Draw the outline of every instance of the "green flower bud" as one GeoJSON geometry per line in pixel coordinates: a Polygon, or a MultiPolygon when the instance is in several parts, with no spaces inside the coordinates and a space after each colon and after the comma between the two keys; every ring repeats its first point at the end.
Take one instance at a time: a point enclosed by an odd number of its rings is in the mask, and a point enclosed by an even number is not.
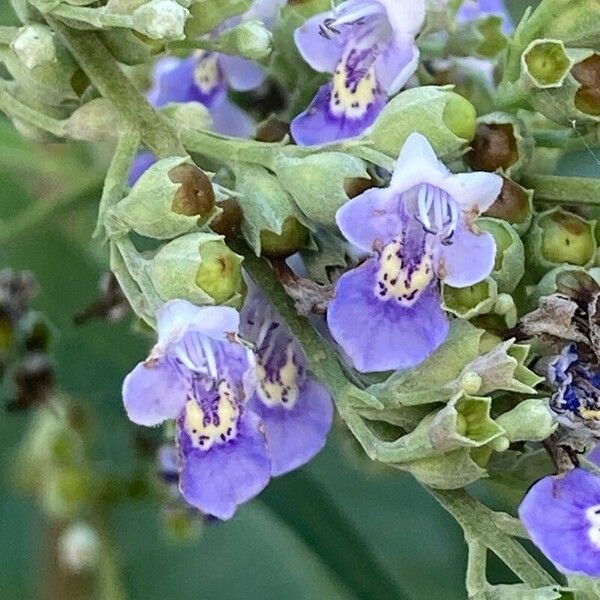
{"type": "Polygon", "coordinates": [[[286,257],[293,254],[306,245],[308,238],[308,230],[295,217],[288,217],[283,223],[280,235],[267,230],[261,231],[260,236],[262,254],[271,257],[286,257]]]}
{"type": "Polygon", "coordinates": [[[471,140],[475,133],[476,123],[476,111],[471,103],[446,87],[424,86],[406,90],[397,95],[388,103],[375,122],[363,135],[363,139],[372,144],[374,148],[396,159],[399,151],[408,136],[416,131],[428,138],[438,155],[453,154],[461,150],[465,143],[471,140]]]}
{"type": "Polygon", "coordinates": [[[450,54],[454,56],[470,56],[475,55],[481,58],[488,59],[498,56],[506,47],[507,43],[507,39],[502,30],[502,18],[495,15],[489,15],[482,18],[459,25],[457,29],[449,35],[447,45],[447,49],[450,54]]]}
{"type": "Polygon", "coordinates": [[[530,399],[522,401],[514,408],[498,417],[496,421],[499,425],[505,429],[506,435],[510,442],[518,442],[522,441],[541,442],[551,435],[557,429],[557,424],[548,405],[548,400],[544,398],[538,399],[530,399]]]}
{"type": "Polygon", "coordinates": [[[483,281],[468,287],[462,288],[454,288],[442,283],[442,305],[445,310],[463,319],[471,319],[479,315],[486,314],[492,311],[497,298],[497,284],[490,276],[483,281]]]}
{"type": "Polygon", "coordinates": [[[53,31],[47,27],[37,24],[34,24],[23,27],[11,44],[12,48],[19,59],[25,66],[29,70],[57,60],[57,49],[55,44],[53,31]]]}
{"type": "Polygon", "coordinates": [[[199,102],[186,102],[182,103],[170,103],[161,108],[160,111],[178,126],[187,128],[207,130],[212,129],[213,123],[210,113],[207,107],[199,102]]]}
{"type": "MultiPolygon", "coordinates": [[[[481,376],[477,373],[473,371],[467,371],[460,379],[460,385],[462,389],[466,394],[471,395],[477,394],[481,389],[483,384],[483,380],[481,376]]],[[[461,432],[464,434],[464,431],[461,432]]],[[[466,432],[466,426],[465,429],[466,432]]]]}
{"type": "Polygon", "coordinates": [[[232,252],[223,241],[222,237],[215,234],[202,232],[184,235],[164,245],[156,254],[150,262],[148,272],[157,293],[164,301],[177,298],[185,299],[199,305],[225,304],[236,305],[240,303],[245,289],[240,268],[242,257],[232,252]]]}
{"type": "Polygon", "coordinates": [[[140,33],[154,40],[180,40],[185,38],[184,29],[186,21],[190,17],[190,12],[180,4],[172,0],[150,0],[135,10],[132,15],[133,28],[140,33]]]}
{"type": "Polygon", "coordinates": [[[539,39],[530,43],[523,53],[521,59],[522,74],[526,85],[531,88],[546,89],[560,87],[567,76],[573,64],[567,53],[564,44],[561,40],[539,39]]]}
{"type": "Polygon", "coordinates": [[[114,124],[118,121],[118,114],[111,102],[103,98],[97,98],[88,102],[76,110],[66,122],[66,134],[73,139],[89,141],[100,141],[114,138],[117,132],[114,124]]]}
{"type": "Polygon", "coordinates": [[[484,213],[486,217],[493,217],[510,223],[519,234],[525,233],[529,228],[533,214],[533,202],[532,204],[533,191],[525,189],[507,177],[503,177],[503,185],[500,194],[492,206],[484,213]]]}
{"type": "Polygon", "coordinates": [[[543,273],[563,263],[586,267],[591,265],[594,259],[597,248],[594,233],[595,221],[588,221],[579,216],[559,208],[553,208],[536,216],[526,239],[527,257],[531,265],[537,272],[543,273]]]}
{"type": "Polygon", "coordinates": [[[267,59],[271,52],[271,47],[272,35],[260,21],[253,20],[244,22],[232,28],[228,29],[215,40],[210,43],[211,50],[225,53],[256,61],[263,61],[267,59]]]}
{"type": "Polygon", "coordinates": [[[477,220],[477,227],[493,235],[496,242],[496,255],[494,269],[490,276],[496,281],[499,292],[512,292],[521,280],[525,271],[525,256],[523,244],[516,230],[503,220],[488,218],[483,217],[477,220]]]}
{"type": "Polygon", "coordinates": [[[215,195],[211,182],[203,171],[189,161],[188,157],[172,157],[158,161],[142,174],[127,196],[113,208],[109,216],[109,235],[119,235],[131,228],[141,235],[157,239],[170,239],[197,229],[215,215],[215,195]]]}

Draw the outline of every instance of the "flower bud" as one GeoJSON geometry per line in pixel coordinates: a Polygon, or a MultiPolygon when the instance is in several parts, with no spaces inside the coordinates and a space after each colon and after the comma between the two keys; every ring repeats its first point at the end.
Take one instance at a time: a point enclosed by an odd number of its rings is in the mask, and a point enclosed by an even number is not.
{"type": "Polygon", "coordinates": [[[65,568],[69,570],[77,573],[95,568],[99,561],[100,549],[100,539],[97,533],[91,526],[84,522],[76,522],[68,527],[62,534],[58,541],[58,553],[60,561],[65,568]]]}
{"type": "Polygon", "coordinates": [[[587,267],[592,264],[596,251],[596,243],[594,235],[595,221],[588,221],[572,213],[559,208],[553,208],[536,216],[526,239],[527,257],[531,264],[539,273],[543,273],[561,264],[565,263],[587,267]]]}
{"type": "Polygon", "coordinates": [[[271,47],[272,35],[260,21],[253,20],[247,21],[227,30],[223,33],[212,43],[211,48],[213,50],[255,61],[262,61],[268,58],[271,52],[271,47]]]}
{"type": "Polygon", "coordinates": [[[530,399],[521,401],[515,408],[503,414],[497,418],[497,423],[503,427],[510,442],[518,442],[523,441],[540,442],[544,440],[556,430],[557,424],[554,419],[546,398],[540,398],[538,399],[530,399]]]}
{"type": "Polygon", "coordinates": [[[494,269],[490,276],[497,282],[499,292],[512,292],[523,277],[525,269],[524,263],[525,257],[523,244],[518,234],[511,225],[502,220],[487,218],[480,218],[477,222],[478,227],[494,236],[496,244],[496,255],[494,269]]]}
{"type": "Polygon", "coordinates": [[[533,213],[533,206],[532,202],[533,192],[529,190],[526,190],[507,177],[503,177],[503,185],[499,196],[489,209],[484,213],[486,217],[493,217],[510,223],[515,229],[519,233],[523,234],[529,227],[533,213]]]}
{"type": "Polygon", "coordinates": [[[442,119],[445,126],[456,136],[465,140],[472,140],[476,131],[476,110],[472,103],[464,97],[452,92],[451,92],[448,98],[442,114],[442,119]]]}
{"type": "Polygon", "coordinates": [[[600,54],[594,53],[593,55],[574,65],[571,71],[572,76],[579,83],[581,87],[575,94],[575,106],[582,112],[591,115],[600,116],[600,54]]]}
{"type": "Polygon", "coordinates": [[[80,467],[69,467],[49,470],[44,475],[41,500],[44,508],[53,518],[71,518],[80,512],[89,501],[93,487],[90,476],[87,471],[80,467]]]}
{"type": "Polygon", "coordinates": [[[450,33],[447,44],[447,49],[450,54],[456,56],[475,56],[485,59],[492,59],[505,49],[508,40],[502,31],[503,18],[497,15],[486,15],[459,25],[456,29],[450,33]]]}
{"type": "Polygon", "coordinates": [[[443,308],[449,312],[463,319],[471,319],[479,315],[486,314],[492,311],[497,298],[497,284],[490,276],[484,280],[474,285],[463,288],[454,288],[442,283],[442,290],[443,308]]]}
{"type": "Polygon", "coordinates": [[[117,132],[115,128],[115,123],[118,122],[118,114],[113,105],[110,101],[104,98],[96,98],[86,103],[77,109],[66,122],[66,132],[68,136],[76,140],[95,141],[100,141],[114,138],[117,132]]]}
{"type": "Polygon", "coordinates": [[[53,62],[57,60],[57,51],[54,39],[54,33],[47,27],[37,24],[34,24],[23,27],[11,44],[12,48],[19,59],[25,66],[29,70],[42,65],[53,62]]]}
{"type": "Polygon", "coordinates": [[[473,395],[479,392],[482,386],[483,382],[482,377],[476,372],[471,371],[466,373],[462,376],[460,381],[460,385],[462,389],[466,394],[473,395]]]}
{"type": "Polygon", "coordinates": [[[234,239],[239,234],[243,216],[243,212],[236,199],[230,198],[218,203],[218,208],[222,211],[210,222],[210,228],[216,233],[223,236],[228,241],[234,239]]]}
{"type": "Polygon", "coordinates": [[[215,214],[215,197],[212,185],[205,173],[185,157],[171,157],[156,162],[145,171],[136,182],[128,195],[113,208],[109,217],[109,235],[118,235],[131,228],[141,235],[157,239],[170,239],[197,229],[215,214]]]}
{"type": "Polygon", "coordinates": [[[261,231],[260,235],[262,254],[269,257],[286,257],[292,255],[300,249],[307,243],[308,237],[308,230],[294,217],[288,217],[283,223],[281,233],[277,234],[271,231],[265,230],[261,231]]]}
{"type": "Polygon", "coordinates": [[[150,263],[149,274],[156,291],[163,300],[182,298],[199,305],[222,304],[238,304],[245,289],[240,268],[242,257],[232,252],[223,241],[222,237],[216,234],[200,232],[184,235],[164,245],[156,254],[150,263]]]}
{"type": "Polygon", "coordinates": [[[133,28],[140,33],[152,39],[159,40],[180,40],[185,38],[184,29],[186,21],[190,17],[190,12],[180,4],[172,0],[150,0],[136,9],[132,14],[133,28]]]}

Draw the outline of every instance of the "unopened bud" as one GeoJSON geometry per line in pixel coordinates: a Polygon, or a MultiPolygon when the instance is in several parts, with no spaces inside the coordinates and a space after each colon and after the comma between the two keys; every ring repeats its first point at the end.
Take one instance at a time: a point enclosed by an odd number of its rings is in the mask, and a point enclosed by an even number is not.
{"type": "Polygon", "coordinates": [[[492,217],[503,220],[522,229],[528,228],[533,213],[532,202],[532,193],[517,184],[507,177],[503,177],[503,185],[499,196],[489,209],[486,211],[485,216],[492,217]]]}
{"type": "Polygon", "coordinates": [[[294,217],[288,217],[284,222],[282,228],[281,233],[277,234],[267,230],[261,231],[260,236],[262,255],[274,257],[286,257],[292,255],[303,247],[306,243],[308,234],[308,230],[294,217]]]}
{"type": "Polygon", "coordinates": [[[581,87],[575,94],[575,106],[584,113],[592,115],[600,115],[600,55],[595,53],[593,55],[574,65],[571,71],[572,75],[581,87]]]}
{"type": "Polygon", "coordinates": [[[509,123],[497,124],[480,123],[477,127],[476,135],[471,143],[471,150],[468,155],[469,164],[474,170],[494,172],[498,170],[506,170],[517,162],[519,157],[513,125],[509,123]]]}
{"type": "Polygon", "coordinates": [[[135,10],[132,16],[134,30],[152,39],[161,40],[179,40],[185,38],[184,29],[186,21],[190,17],[190,12],[180,4],[172,0],[150,0],[135,10]]]}
{"type": "Polygon", "coordinates": [[[495,452],[503,452],[509,449],[510,444],[510,440],[505,436],[500,436],[491,442],[491,446],[495,452]]]}
{"type": "Polygon", "coordinates": [[[68,527],[62,534],[58,542],[58,553],[60,561],[66,569],[77,573],[88,570],[94,569],[98,563],[100,552],[100,540],[98,534],[91,526],[84,522],[76,522],[68,527]]]}
{"type": "Polygon", "coordinates": [[[216,233],[225,237],[227,241],[234,239],[238,234],[240,230],[243,217],[243,212],[237,200],[230,198],[218,203],[218,207],[222,211],[210,222],[210,228],[216,233]]]}
{"type": "Polygon", "coordinates": [[[118,119],[118,115],[112,103],[106,99],[102,98],[97,98],[88,102],[76,110],[66,122],[66,132],[68,136],[74,139],[88,141],[100,141],[114,138],[117,132],[115,128],[115,124],[118,119]]]}
{"type": "Polygon", "coordinates": [[[203,171],[189,161],[188,157],[172,157],[155,162],[143,173],[135,183],[128,196],[114,207],[110,215],[109,234],[118,235],[130,228],[141,235],[157,239],[170,239],[197,229],[214,215],[215,196],[211,182],[203,171]]]}
{"type": "Polygon", "coordinates": [[[200,232],[185,235],[168,243],[160,249],[151,261],[149,270],[153,285],[160,297],[164,300],[179,298],[201,305],[230,303],[237,304],[240,300],[245,289],[240,268],[242,258],[230,250],[223,241],[222,237],[216,234],[200,232]]]}
{"type": "Polygon", "coordinates": [[[70,518],[79,512],[88,502],[92,488],[89,474],[81,468],[58,468],[44,474],[45,479],[42,494],[43,506],[50,515],[57,518],[70,518]]]}
{"type": "Polygon", "coordinates": [[[469,395],[474,395],[478,393],[482,386],[483,382],[482,377],[478,373],[470,371],[464,374],[460,381],[460,385],[464,392],[469,395]]]}
{"type": "Polygon", "coordinates": [[[476,129],[476,110],[472,103],[465,98],[455,93],[451,92],[448,97],[443,112],[443,121],[447,128],[458,137],[467,140],[472,140],[475,135],[476,129]]]}
{"type": "Polygon", "coordinates": [[[57,53],[54,38],[54,33],[48,27],[37,24],[32,24],[23,28],[12,43],[12,47],[19,60],[30,70],[42,65],[53,62],[57,60],[57,53]]]}
{"type": "Polygon", "coordinates": [[[557,208],[537,215],[531,228],[526,241],[528,248],[527,255],[532,264],[537,267],[539,271],[545,272],[560,264],[565,263],[582,266],[590,266],[596,252],[596,244],[594,235],[595,221],[588,221],[573,213],[557,208]]]}
{"type": "Polygon", "coordinates": [[[242,57],[243,58],[256,61],[263,61],[271,54],[271,47],[272,35],[260,21],[253,20],[244,22],[232,28],[225,31],[214,43],[212,47],[214,50],[242,57]]]}
{"type": "Polygon", "coordinates": [[[213,126],[213,120],[207,107],[199,102],[170,103],[161,108],[160,112],[174,121],[179,126],[193,129],[210,130],[213,126]]]}

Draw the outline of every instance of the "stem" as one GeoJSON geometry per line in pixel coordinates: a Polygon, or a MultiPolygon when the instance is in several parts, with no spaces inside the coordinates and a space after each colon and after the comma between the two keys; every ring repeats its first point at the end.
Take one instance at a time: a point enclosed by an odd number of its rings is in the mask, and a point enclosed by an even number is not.
{"type": "Polygon", "coordinates": [[[98,210],[98,221],[92,237],[99,237],[105,232],[104,225],[104,219],[107,211],[117,203],[125,196],[127,188],[127,175],[132,162],[138,150],[140,142],[140,134],[136,131],[127,130],[122,132],[119,136],[113,157],[106,175],[103,191],[98,210]]]}
{"type": "Polygon", "coordinates": [[[546,147],[563,149],[568,151],[575,150],[584,150],[594,146],[600,145],[600,141],[597,130],[584,134],[579,134],[572,129],[564,130],[533,131],[533,136],[537,145],[546,147]]]}
{"type": "Polygon", "coordinates": [[[468,558],[466,574],[466,587],[469,598],[480,598],[485,592],[488,586],[486,575],[487,555],[487,547],[475,538],[465,533],[465,538],[468,548],[468,558]]]}
{"type": "Polygon", "coordinates": [[[493,518],[494,524],[503,532],[513,537],[519,537],[524,539],[528,539],[529,535],[520,520],[508,514],[499,512],[493,512],[493,518]]]}
{"type": "Polygon", "coordinates": [[[447,511],[452,515],[465,531],[465,535],[473,537],[491,550],[526,584],[533,588],[558,585],[556,581],[530,556],[520,544],[502,533],[494,523],[493,512],[473,498],[464,490],[430,490],[430,492],[447,511]]]}
{"type": "Polygon", "coordinates": [[[66,134],[66,122],[59,120],[53,118],[27,106],[15,98],[8,92],[0,86],[0,110],[10,117],[17,118],[51,133],[58,137],[64,137],[66,134]]]}
{"type": "Polygon", "coordinates": [[[36,227],[49,222],[83,201],[96,199],[100,192],[102,181],[101,176],[93,175],[79,181],[68,191],[61,191],[52,198],[41,200],[15,218],[0,226],[0,246],[5,246],[17,240],[25,232],[36,227]]]}
{"type": "Polygon", "coordinates": [[[175,130],[167,120],[155,110],[141,93],[124,74],[113,57],[94,32],[71,29],[55,18],[46,15],[46,20],[59,34],[93,84],[103,96],[110,100],[130,127],[139,131],[145,144],[157,157],[182,156],[186,154],[175,130]]]}
{"type": "Polygon", "coordinates": [[[19,31],[19,28],[7,26],[0,26],[0,44],[3,44],[7,45],[11,43],[17,35],[19,31]]]}
{"type": "Polygon", "coordinates": [[[534,190],[534,199],[540,201],[556,203],[576,204],[594,206],[600,206],[600,179],[583,177],[574,177],[543,175],[533,175],[525,178],[521,183],[526,187],[534,190]]]}

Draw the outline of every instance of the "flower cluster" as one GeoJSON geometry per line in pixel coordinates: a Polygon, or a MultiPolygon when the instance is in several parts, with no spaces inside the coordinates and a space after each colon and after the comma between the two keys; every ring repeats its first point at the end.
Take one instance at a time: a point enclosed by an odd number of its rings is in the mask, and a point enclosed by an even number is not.
{"type": "MultiPolygon", "coordinates": [[[[290,332],[259,292],[255,291],[250,295],[241,316],[235,309],[226,307],[197,307],[183,300],[168,301],[157,314],[158,340],[149,357],[128,375],[123,385],[123,398],[129,418],[139,425],[154,426],[172,418],[176,423],[179,488],[186,502],[207,514],[222,519],[230,519],[239,505],[256,496],[268,483],[271,477],[286,473],[308,462],[323,446],[332,422],[332,404],[329,392],[306,372],[306,360],[290,332]],[[251,344],[251,351],[238,338],[238,332],[251,344]]],[[[169,474],[174,470],[171,457],[169,474]]]]}

